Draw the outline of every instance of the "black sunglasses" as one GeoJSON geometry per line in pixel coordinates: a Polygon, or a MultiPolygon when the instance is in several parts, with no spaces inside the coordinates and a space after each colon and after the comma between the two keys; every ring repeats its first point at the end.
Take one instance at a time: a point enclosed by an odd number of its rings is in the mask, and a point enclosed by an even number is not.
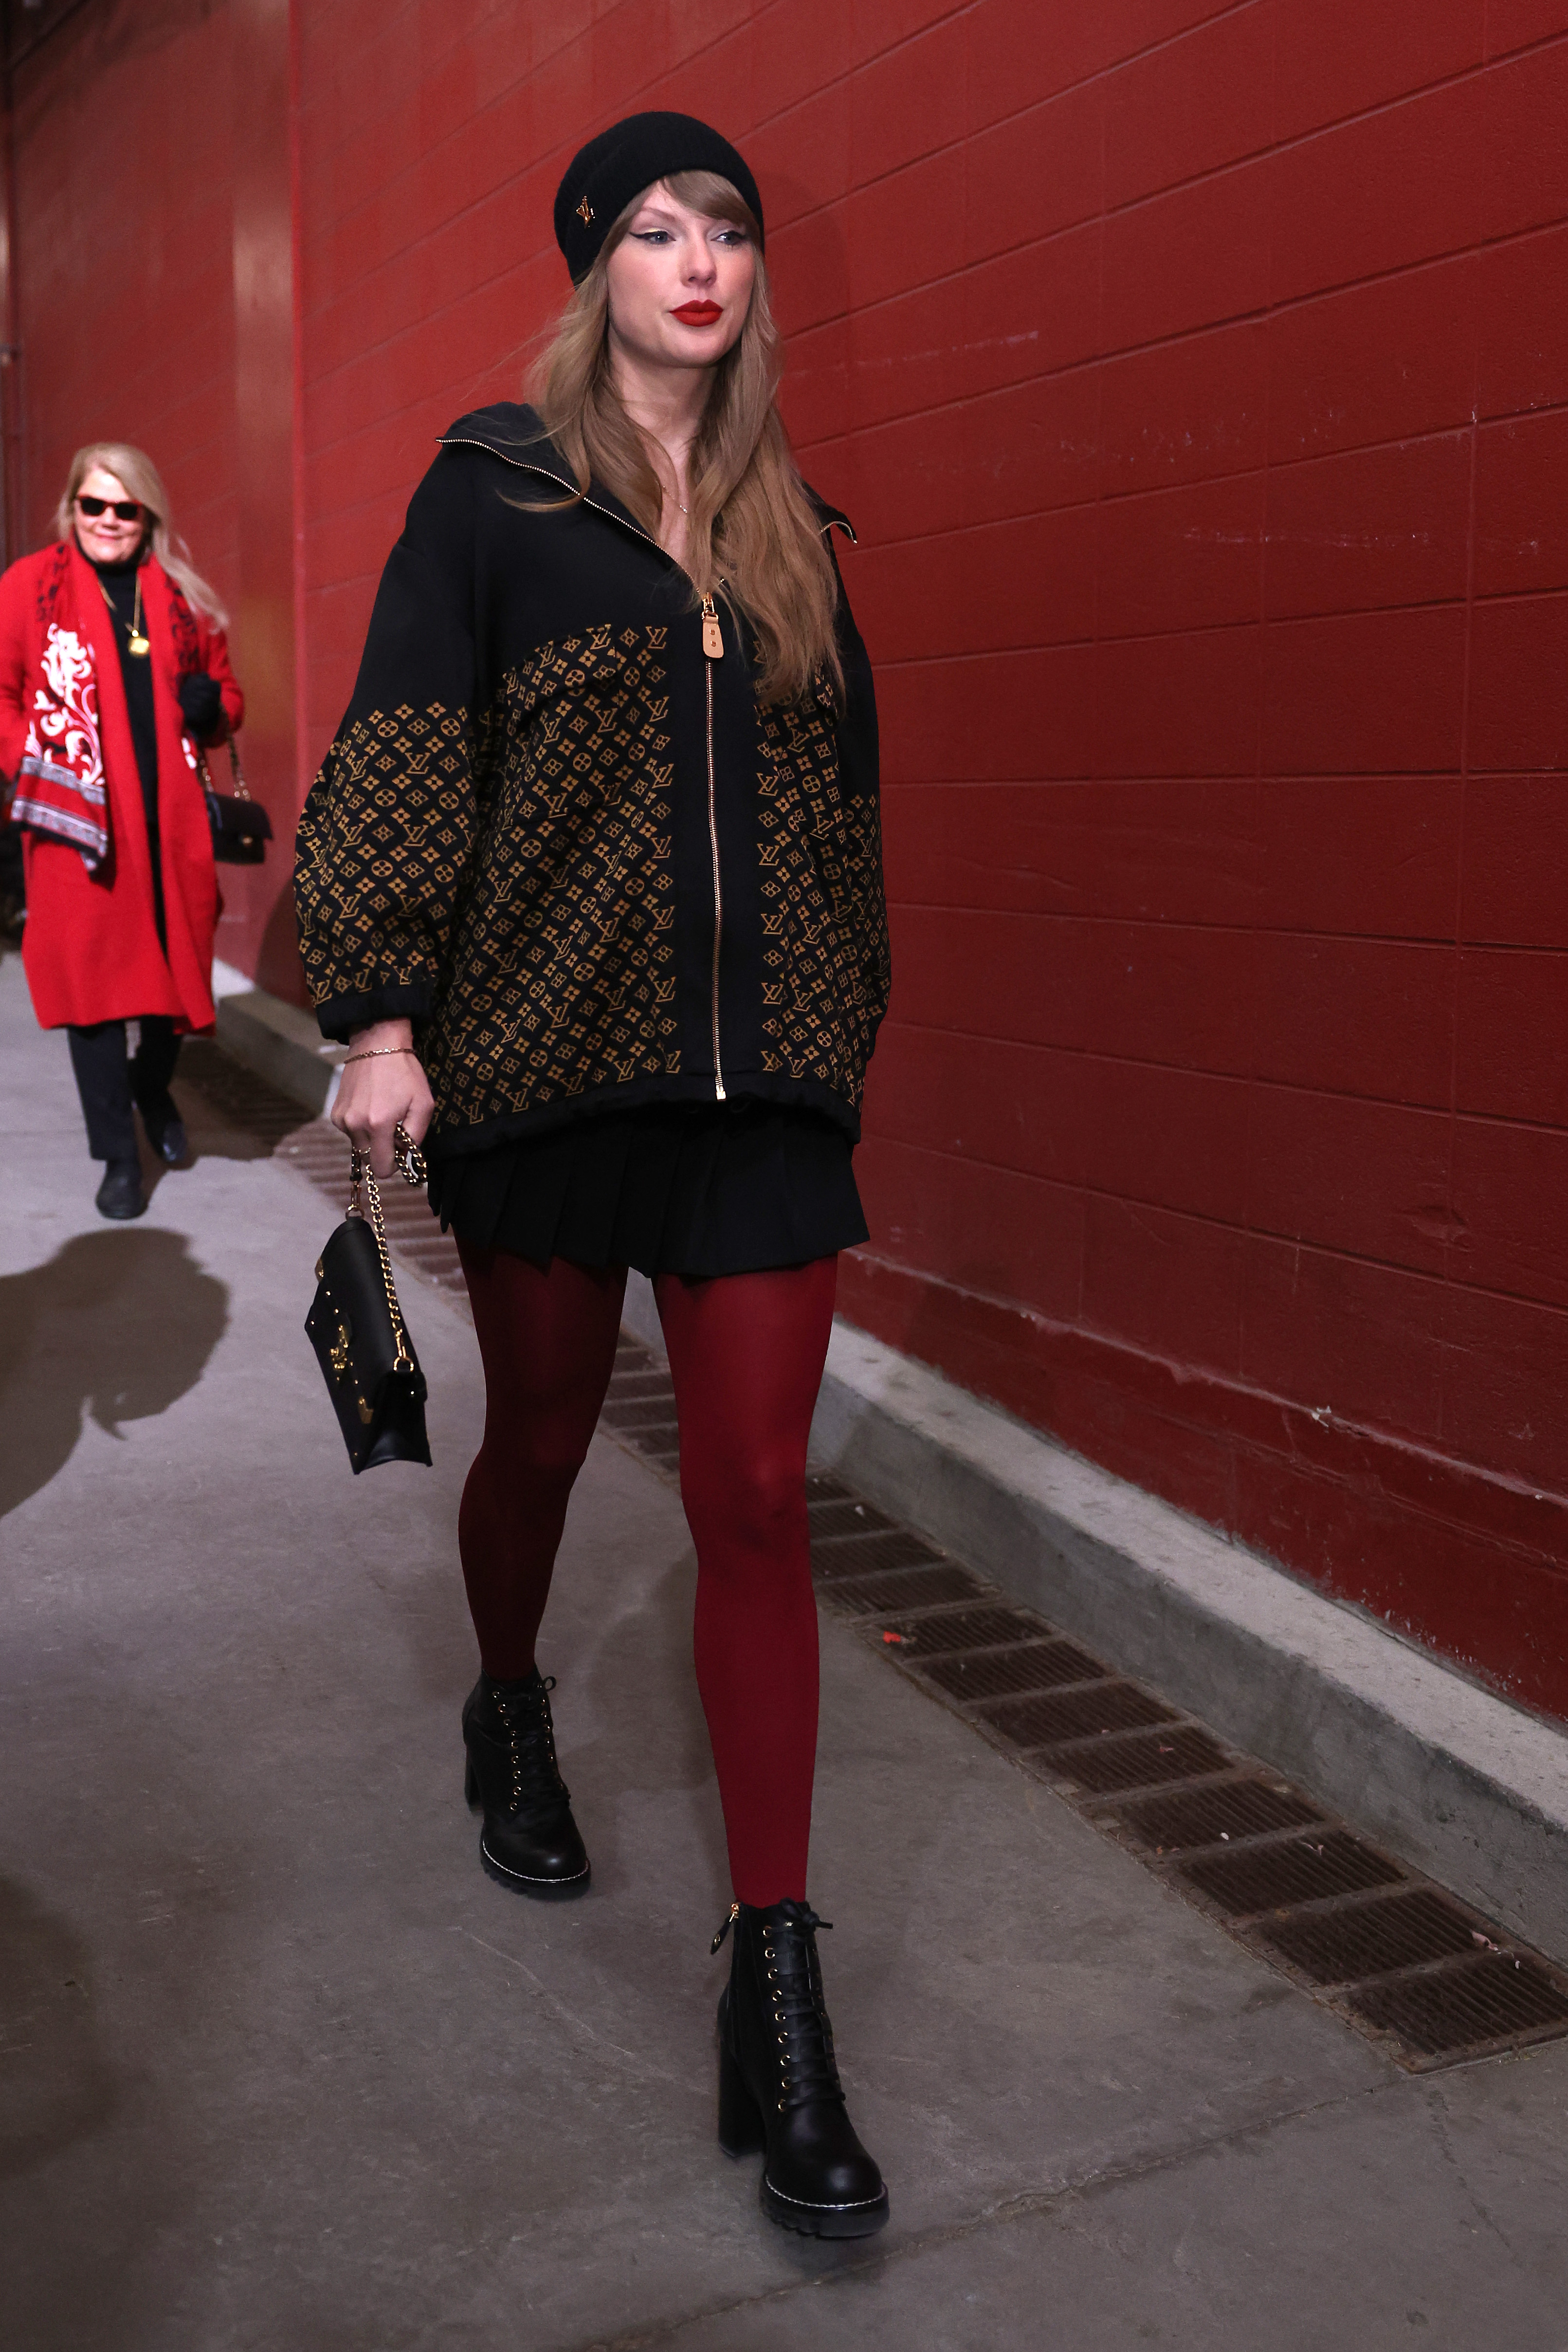
{"type": "Polygon", "coordinates": [[[76,502],[83,515],[90,519],[98,519],[110,511],[120,522],[129,523],[138,520],[143,510],[138,501],[113,501],[79,493],[76,502]]]}

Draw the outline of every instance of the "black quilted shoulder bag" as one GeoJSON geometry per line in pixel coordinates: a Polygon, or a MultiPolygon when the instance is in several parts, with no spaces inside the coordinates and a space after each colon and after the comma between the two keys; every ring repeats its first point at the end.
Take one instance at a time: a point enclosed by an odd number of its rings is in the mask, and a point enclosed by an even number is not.
{"type": "MultiPolygon", "coordinates": [[[[323,1371],[355,1474],[393,1460],[432,1464],[424,1415],[427,1387],[402,1318],[391,1264],[379,1188],[364,1154],[351,1148],[349,1213],[329,1238],[317,1264],[318,1288],[305,1327],[323,1371]],[[368,1205],[368,1217],[361,1206],[361,1191],[368,1205]]],[[[423,1157],[400,1124],[394,1139],[398,1170],[412,1186],[425,1181],[423,1157]]]]}
{"type": "Polygon", "coordinates": [[[215,862],[237,865],[260,864],[264,859],[267,844],[274,837],[268,812],[250,796],[232,730],[227,738],[234,787],[232,794],[216,792],[204,751],[197,746],[198,764],[207,807],[214,858],[215,862]]]}

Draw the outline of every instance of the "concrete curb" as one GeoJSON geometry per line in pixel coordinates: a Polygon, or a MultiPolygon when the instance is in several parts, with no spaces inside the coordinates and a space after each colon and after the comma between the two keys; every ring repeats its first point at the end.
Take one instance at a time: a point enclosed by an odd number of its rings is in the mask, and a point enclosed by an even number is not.
{"type": "Polygon", "coordinates": [[[319,1117],[329,1113],[336,1093],[340,1070],[349,1048],[323,1041],[314,1016],[258,988],[248,977],[223,962],[214,962],[213,985],[217,1015],[216,1040],[237,1059],[319,1117]]]}
{"type": "MultiPolygon", "coordinates": [[[[1337,1604],[1154,1497],[1080,1459],[924,1368],[842,1322],[836,1324],[811,1439],[814,1461],[840,1470],[870,1500],[919,1528],[1095,1651],[1303,1786],[1370,1836],[1555,1958],[1568,1962],[1568,1736],[1476,1685],[1357,1611],[1337,1604]]],[[[221,964],[215,971],[219,1039],[234,1055],[319,1116],[330,1108],[344,1048],[323,1044],[313,1020],[221,964]]],[[[626,1324],[663,1352],[651,1284],[634,1274],[628,1284],[626,1324]]]]}
{"type": "MultiPolygon", "coordinates": [[[[1371,1837],[1556,1958],[1568,1960],[1568,1738],[1409,1645],[1362,1612],[1338,1604],[1166,1505],[1075,1456],[865,1334],[836,1323],[812,1435],[812,1460],[840,1471],[870,1500],[920,1528],[1107,1659],[1298,1782],[1371,1837]]],[[[632,1277],[625,1320],[656,1348],[661,1340],[650,1285],[632,1277]]]]}

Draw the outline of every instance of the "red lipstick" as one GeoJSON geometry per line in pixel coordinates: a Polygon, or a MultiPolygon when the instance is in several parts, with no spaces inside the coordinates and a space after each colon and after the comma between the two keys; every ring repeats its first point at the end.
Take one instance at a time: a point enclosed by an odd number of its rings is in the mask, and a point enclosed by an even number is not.
{"type": "Polygon", "coordinates": [[[702,299],[689,302],[673,311],[672,315],[682,322],[694,327],[708,326],[717,321],[722,315],[721,307],[709,300],[702,299]]]}

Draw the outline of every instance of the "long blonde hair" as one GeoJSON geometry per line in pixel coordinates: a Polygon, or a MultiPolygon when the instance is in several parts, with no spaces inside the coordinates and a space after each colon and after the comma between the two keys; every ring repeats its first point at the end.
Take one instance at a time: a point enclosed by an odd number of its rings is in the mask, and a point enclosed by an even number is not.
{"type": "Polygon", "coordinates": [[[145,453],[132,445],[98,442],[77,450],[56,515],[57,536],[64,541],[74,536],[76,498],[87,475],[98,468],[115,476],[152,519],[143,547],[150,546],[166,573],[175,582],[193,608],[216,628],[226,628],[228,619],[214,590],[195,570],[184,541],[173,530],[168,495],[156,467],[145,453]]]}
{"type": "MultiPolygon", "coordinates": [[[[838,584],[821,528],[796,467],[777,404],[779,335],[772,315],[759,226],[729,181],[707,171],[674,173],[663,184],[678,202],[711,219],[736,221],[748,229],[756,252],[754,288],[741,335],[716,368],[706,413],[692,446],[686,566],[696,600],[720,593],[755,631],[760,660],[758,693],[763,703],[796,701],[821,677],[840,694],[842,683],[835,631],[838,584]]],[[[543,424],[576,478],[580,497],[595,478],[656,536],[664,497],[644,438],[618,396],[610,362],[608,267],[646,192],[619,215],[589,273],[568,302],[530,378],[530,394],[543,424]]]]}

